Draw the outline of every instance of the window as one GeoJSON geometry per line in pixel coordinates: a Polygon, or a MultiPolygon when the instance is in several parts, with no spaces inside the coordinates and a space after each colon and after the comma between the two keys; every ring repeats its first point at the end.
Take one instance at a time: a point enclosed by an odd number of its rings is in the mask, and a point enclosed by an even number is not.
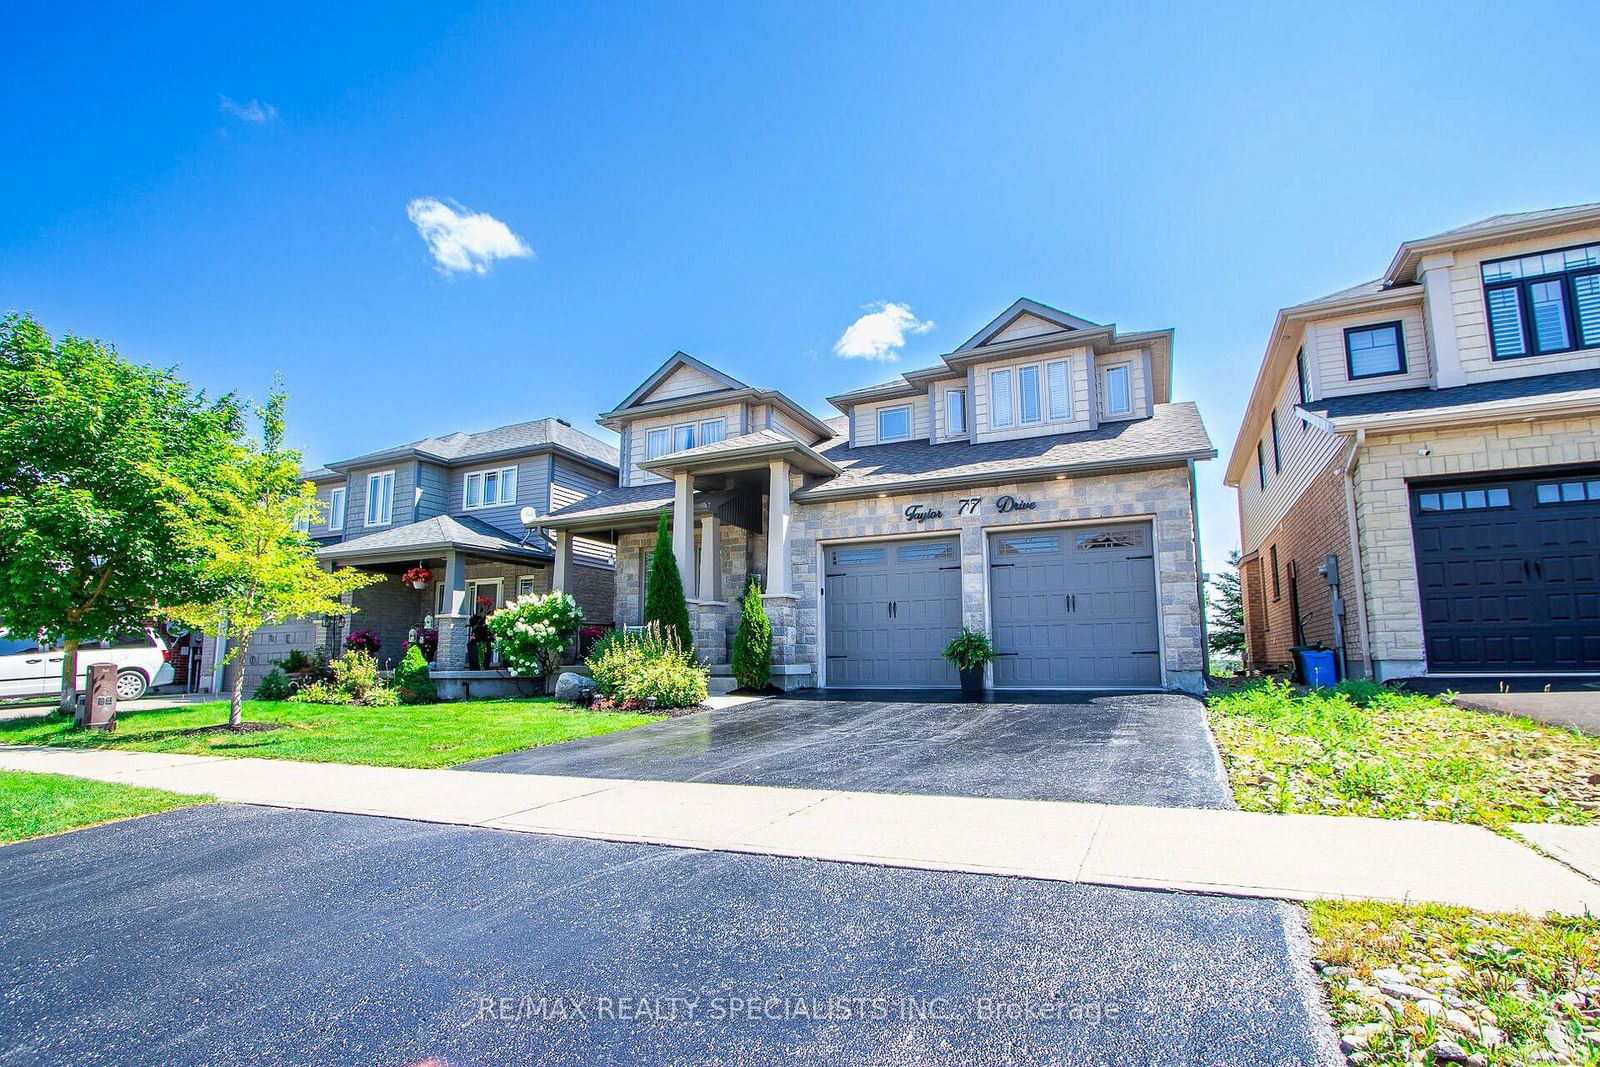
{"type": "Polygon", "coordinates": [[[899,547],[896,552],[897,561],[910,561],[955,560],[955,548],[950,542],[931,544],[912,544],[899,547]]]}
{"type": "Polygon", "coordinates": [[[1277,415],[1275,408],[1270,412],[1271,432],[1275,473],[1281,473],[1281,454],[1277,415]]]}
{"type": "Polygon", "coordinates": [[[883,441],[905,440],[911,436],[911,408],[903,405],[890,408],[879,408],[878,413],[878,440],[883,441]]]}
{"type": "MultiPolygon", "coordinates": [[[[1297,351],[1296,358],[1296,368],[1298,388],[1298,403],[1302,406],[1309,402],[1308,385],[1304,346],[1297,351]]],[[[1305,418],[1300,419],[1303,432],[1307,429],[1309,424],[1305,418]]]]}
{"type": "Polygon", "coordinates": [[[1258,441],[1257,448],[1258,480],[1259,489],[1265,490],[1267,481],[1265,471],[1264,452],[1264,447],[1262,442],[1258,441]]]}
{"type": "Polygon", "coordinates": [[[36,639],[15,638],[0,633],[0,655],[16,655],[44,651],[36,639]]]}
{"type": "Polygon", "coordinates": [[[533,595],[536,590],[536,576],[532,575],[523,575],[518,578],[517,591],[517,596],[519,599],[533,595]]]}
{"type": "Polygon", "coordinates": [[[1269,550],[1269,557],[1271,572],[1272,600],[1276,601],[1280,599],[1281,593],[1278,557],[1276,546],[1272,545],[1269,550]]]}
{"type": "Polygon", "coordinates": [[[695,425],[691,423],[674,426],[673,431],[673,451],[681,451],[695,447],[695,425]]]}
{"type": "Polygon", "coordinates": [[[495,470],[470,473],[465,477],[464,506],[468,510],[510,505],[515,503],[517,494],[517,467],[511,466],[495,470]]]}
{"type": "Polygon", "coordinates": [[[1600,502],[1600,480],[1574,480],[1557,483],[1544,483],[1536,486],[1536,499],[1538,504],[1581,502],[1600,502]]]}
{"type": "Polygon", "coordinates": [[[1491,488],[1420,493],[1417,498],[1419,512],[1431,512],[1501,508],[1509,508],[1511,504],[1509,489],[1504,487],[1489,487],[1491,488]]]}
{"type": "Polygon", "coordinates": [[[330,531],[342,531],[345,524],[346,503],[347,491],[343,488],[336,488],[331,491],[327,525],[330,531]]]}
{"type": "Polygon", "coordinates": [[[1017,369],[1020,415],[1020,422],[1024,424],[1041,422],[1041,407],[1039,369],[1038,365],[1027,365],[1017,369]]]}
{"type": "Polygon", "coordinates": [[[1481,265],[1493,358],[1504,359],[1600,346],[1600,244],[1486,262],[1481,265]]]}
{"type": "Polygon", "coordinates": [[[1014,421],[1011,382],[1012,373],[1009,369],[990,371],[991,425],[996,428],[1012,427],[1014,421]]]}
{"type": "Polygon", "coordinates": [[[1060,551],[1060,538],[1056,535],[1033,535],[1029,536],[1012,536],[1000,537],[996,539],[997,555],[1007,555],[1051,553],[1060,551]]]}
{"type": "Polygon", "coordinates": [[[724,420],[718,419],[702,421],[699,425],[699,444],[704,445],[724,440],[724,420]]]}
{"type": "Polygon", "coordinates": [[[364,522],[368,526],[388,525],[392,519],[394,471],[369,474],[367,481],[366,517],[364,522]]]}
{"type": "Polygon", "coordinates": [[[1103,373],[1104,383],[1105,410],[1108,415],[1122,415],[1132,413],[1131,394],[1130,368],[1126,363],[1105,368],[1103,373]]]}
{"type": "Polygon", "coordinates": [[[831,552],[831,562],[835,565],[873,565],[882,564],[885,560],[886,553],[884,548],[858,548],[854,549],[837,549],[831,552]]]}
{"type": "Polygon", "coordinates": [[[666,454],[668,447],[669,432],[666,428],[650,429],[646,436],[646,460],[653,459],[666,454]]]}
{"type": "Polygon", "coordinates": [[[1347,373],[1350,380],[1406,373],[1406,362],[1400,322],[1379,325],[1347,328],[1344,332],[1347,360],[1347,373]]]}
{"type": "Polygon", "coordinates": [[[945,391],[946,433],[951,435],[967,433],[966,406],[966,391],[962,389],[953,389],[945,391]]]}
{"type": "Polygon", "coordinates": [[[1084,550],[1092,550],[1141,547],[1141,540],[1137,531],[1114,531],[1097,534],[1081,536],[1077,542],[1077,548],[1084,550]]]}
{"type": "Polygon", "coordinates": [[[1046,369],[1048,396],[1048,417],[1052,420],[1066,420],[1071,418],[1070,367],[1068,361],[1056,361],[1047,364],[1046,369]]]}

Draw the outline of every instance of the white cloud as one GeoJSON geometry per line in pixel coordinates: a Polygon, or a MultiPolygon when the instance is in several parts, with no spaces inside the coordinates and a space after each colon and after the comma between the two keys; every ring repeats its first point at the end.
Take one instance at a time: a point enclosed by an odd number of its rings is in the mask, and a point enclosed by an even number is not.
{"type": "Polygon", "coordinates": [[[844,332],[834,347],[834,352],[842,357],[890,361],[898,359],[898,350],[904,346],[907,334],[923,334],[934,328],[934,322],[917,318],[908,305],[891,302],[880,302],[866,306],[869,310],[852,323],[844,332]]]}
{"type": "Polygon", "coordinates": [[[273,105],[253,99],[244,104],[225,96],[220,96],[220,109],[222,113],[248,123],[262,124],[274,121],[278,118],[278,111],[273,105]]]}
{"type": "Polygon", "coordinates": [[[474,213],[459,205],[454,208],[431,196],[412,199],[407,206],[407,215],[427,245],[439,271],[446,274],[469,271],[482,275],[488,272],[494,260],[531,257],[533,253],[530,247],[503,222],[485,213],[474,213]]]}

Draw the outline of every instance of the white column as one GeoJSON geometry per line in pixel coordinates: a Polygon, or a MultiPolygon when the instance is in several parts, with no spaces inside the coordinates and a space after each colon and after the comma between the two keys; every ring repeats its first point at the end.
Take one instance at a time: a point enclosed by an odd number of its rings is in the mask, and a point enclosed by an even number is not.
{"type": "Polygon", "coordinates": [[[788,461],[774,458],[769,464],[769,495],[767,533],[767,560],[766,593],[770,595],[788,595],[790,591],[790,571],[788,547],[788,535],[790,519],[790,477],[788,461]]]}
{"type": "Polygon", "coordinates": [[[552,591],[569,592],[571,587],[573,559],[572,544],[572,536],[567,530],[554,530],[554,558],[552,584],[552,591]]]}
{"type": "Polygon", "coordinates": [[[701,518],[700,529],[701,540],[698,589],[701,600],[716,601],[722,600],[719,577],[720,545],[720,520],[708,513],[701,518]]]}
{"type": "Polygon", "coordinates": [[[694,554],[693,489],[692,476],[686,472],[679,472],[675,479],[674,508],[672,524],[672,535],[675,561],[681,577],[685,598],[696,599],[696,572],[694,554]]]}
{"type": "Polygon", "coordinates": [[[1447,253],[1424,257],[1418,269],[1423,283],[1428,332],[1434,361],[1434,387],[1447,388],[1466,384],[1466,376],[1462,366],[1458,349],[1450,274],[1454,263],[1453,255],[1447,253]]]}

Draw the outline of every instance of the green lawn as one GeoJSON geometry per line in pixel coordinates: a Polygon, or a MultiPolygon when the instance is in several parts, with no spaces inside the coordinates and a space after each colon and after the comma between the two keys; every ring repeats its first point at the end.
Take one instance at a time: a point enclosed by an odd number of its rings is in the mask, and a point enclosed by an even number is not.
{"type": "Polygon", "coordinates": [[[119,713],[116,732],[109,734],[71,729],[70,721],[57,717],[0,721],[0,744],[42,745],[288,759],[420,768],[444,767],[523,748],[600,735],[641,725],[662,716],[577,709],[548,699],[511,699],[378,708],[248,700],[243,706],[246,721],[285,723],[283,728],[266,732],[190,734],[186,731],[227,722],[228,708],[224,701],[167,709],[119,713]]]}
{"type": "Polygon", "coordinates": [[[1589,823],[1600,816],[1600,740],[1536,722],[1460,709],[1440,699],[1359,682],[1298,694],[1282,683],[1259,682],[1212,694],[1209,703],[1211,721],[1237,802],[1244,810],[1421,819],[1474,823],[1501,830],[1511,822],[1589,823]]]}
{"type": "Polygon", "coordinates": [[[210,802],[210,797],[181,794],[54,774],[0,771],[0,844],[210,802]]]}

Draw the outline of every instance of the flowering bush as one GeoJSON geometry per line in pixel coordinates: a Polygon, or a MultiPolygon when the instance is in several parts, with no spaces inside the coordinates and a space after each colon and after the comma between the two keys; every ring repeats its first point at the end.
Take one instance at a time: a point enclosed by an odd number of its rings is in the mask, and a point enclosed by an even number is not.
{"type": "Polygon", "coordinates": [[[363,652],[375,657],[381,647],[381,642],[376,633],[370,630],[363,629],[351,632],[344,640],[344,647],[347,652],[363,652]]]}
{"type": "Polygon", "coordinates": [[[376,662],[370,654],[357,650],[348,653],[330,664],[333,677],[330,681],[318,681],[302,687],[290,700],[305,703],[372,706],[370,707],[393,706],[400,702],[399,694],[381,682],[376,662]]]}
{"type": "Polygon", "coordinates": [[[708,672],[695,663],[692,652],[683,647],[674,629],[651,622],[642,633],[632,634],[614,631],[601,639],[587,662],[599,693],[611,704],[632,710],[641,706],[665,708],[692,707],[704,702],[708,694],[708,672]]]}
{"type": "Polygon", "coordinates": [[[576,633],[582,621],[582,612],[571,594],[554,592],[534,595],[514,600],[488,617],[487,624],[493,635],[502,660],[518,674],[553,676],[560,663],[561,654],[576,633]]]}

